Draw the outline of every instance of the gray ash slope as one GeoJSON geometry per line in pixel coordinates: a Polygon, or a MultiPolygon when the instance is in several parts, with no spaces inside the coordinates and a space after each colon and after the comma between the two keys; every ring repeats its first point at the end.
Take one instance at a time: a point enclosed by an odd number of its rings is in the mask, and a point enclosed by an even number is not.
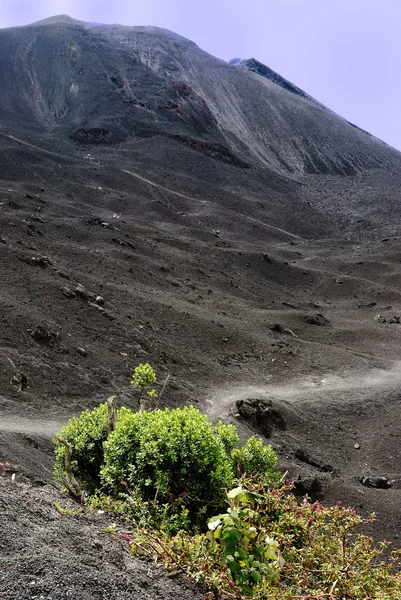
{"type": "MultiPolygon", "coordinates": [[[[116,392],[127,405],[137,406],[128,384],[132,366],[145,361],[155,365],[161,382],[168,372],[173,376],[163,400],[170,406],[203,400],[215,386],[258,383],[267,390],[272,382],[321,380],[326,373],[369,372],[375,367],[386,367],[399,357],[399,329],[386,318],[401,313],[400,153],[342,119],[256,61],[234,66],[208,55],[191,42],[171,32],[151,27],[97,26],[63,16],[29,26],[0,30],[0,275],[2,283],[0,294],[0,459],[17,462],[27,474],[48,479],[52,464],[51,443],[42,423],[62,423],[73,414],[116,392]],[[9,381],[20,372],[27,374],[29,387],[22,393],[9,381]],[[387,319],[383,325],[376,320],[379,313],[387,319]]],[[[331,497],[341,488],[344,500],[358,498],[354,477],[369,462],[369,470],[386,470],[397,478],[394,451],[386,463],[374,463],[375,453],[340,456],[359,430],[357,399],[348,414],[343,390],[341,419],[350,421],[339,449],[336,430],[326,435],[324,401],[303,407],[299,424],[274,440],[288,455],[302,444],[310,455],[328,454],[328,463],[350,465],[351,479],[340,473],[331,497]]],[[[364,415],[363,438],[371,450],[391,427],[397,444],[396,419],[383,418],[384,427],[370,424],[382,414],[375,403],[364,415]]],[[[400,512],[396,499],[387,523],[394,523],[400,512]]],[[[376,495],[366,501],[366,509],[375,509],[376,495]]],[[[394,415],[400,406],[392,399],[394,415]]]]}
{"type": "MultiPolygon", "coordinates": [[[[65,17],[57,17],[26,27],[0,31],[0,72],[3,83],[0,95],[0,120],[2,132],[30,136],[47,149],[76,159],[80,152],[71,140],[90,145],[93,156],[107,160],[109,169],[129,167],[152,158],[162,172],[184,173],[193,179],[190,186],[193,192],[198,184],[208,198],[217,194],[203,182],[227,185],[227,180],[238,188],[246,214],[263,215],[263,209],[247,205],[247,195],[261,202],[269,214],[268,223],[308,237],[318,237],[338,227],[338,218],[329,220],[318,204],[311,206],[305,202],[305,175],[357,176],[372,171],[391,188],[391,178],[397,183],[400,155],[323,107],[260,63],[257,73],[248,60],[245,69],[228,64],[205,53],[193,43],[173,33],[153,27],[93,26],[65,17]],[[236,171],[214,166],[221,177],[209,176],[210,161],[193,155],[194,151],[236,168],[236,171]],[[93,149],[96,144],[103,145],[101,150],[93,149]],[[166,154],[174,156],[166,163],[166,154]]],[[[351,194],[347,199],[329,200],[342,210],[345,220],[358,200],[351,194]]],[[[3,174],[13,173],[13,152],[10,148],[3,174]]],[[[367,216],[375,217],[375,208],[368,201],[367,216]]]]}

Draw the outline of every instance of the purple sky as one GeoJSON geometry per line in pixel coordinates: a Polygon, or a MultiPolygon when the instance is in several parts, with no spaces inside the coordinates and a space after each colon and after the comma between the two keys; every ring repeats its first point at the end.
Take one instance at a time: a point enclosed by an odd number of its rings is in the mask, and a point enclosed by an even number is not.
{"type": "Polygon", "coordinates": [[[222,59],[254,57],[275,70],[337,113],[401,150],[401,0],[0,0],[0,28],[25,24],[57,14],[67,14],[80,20],[131,25],[155,25],[172,30],[196,42],[201,48],[222,59]]]}

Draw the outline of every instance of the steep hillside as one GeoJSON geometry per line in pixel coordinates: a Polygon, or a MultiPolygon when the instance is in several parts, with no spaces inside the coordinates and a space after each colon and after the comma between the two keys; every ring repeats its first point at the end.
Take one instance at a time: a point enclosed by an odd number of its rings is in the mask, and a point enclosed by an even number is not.
{"type": "Polygon", "coordinates": [[[99,26],[60,16],[24,27],[0,30],[0,316],[0,460],[16,463],[29,477],[49,479],[52,466],[51,434],[72,415],[116,392],[123,403],[136,407],[137,400],[129,385],[131,369],[141,362],[150,362],[157,370],[160,384],[168,373],[172,375],[163,401],[170,406],[194,402],[216,417],[236,421],[243,436],[261,425],[238,418],[236,399],[272,400],[285,417],[286,430],[269,429],[270,438],[293,476],[317,478],[321,493],[330,501],[341,496],[369,511],[386,504],[388,538],[399,520],[398,416],[401,412],[398,371],[401,308],[400,153],[339,117],[256,59],[224,63],[174,33],[152,27],[99,26]],[[357,478],[366,472],[389,475],[395,482],[391,490],[365,490],[357,478]],[[29,386],[21,392],[16,384],[22,372],[29,386]]]}

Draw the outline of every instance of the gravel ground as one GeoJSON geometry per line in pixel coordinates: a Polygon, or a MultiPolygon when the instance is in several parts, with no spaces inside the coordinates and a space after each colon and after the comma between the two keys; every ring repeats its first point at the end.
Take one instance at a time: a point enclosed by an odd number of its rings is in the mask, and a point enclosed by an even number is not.
{"type": "Polygon", "coordinates": [[[60,514],[53,505],[54,500],[66,505],[66,497],[60,495],[56,489],[50,485],[35,487],[31,483],[18,481],[22,476],[17,474],[16,479],[12,481],[11,469],[0,478],[0,597],[16,600],[157,600],[164,600],[172,598],[179,600],[199,600],[204,595],[192,584],[181,578],[172,580],[162,567],[155,566],[146,559],[135,558],[130,555],[125,541],[114,540],[104,531],[112,519],[94,512],[71,517],[60,514]]]}

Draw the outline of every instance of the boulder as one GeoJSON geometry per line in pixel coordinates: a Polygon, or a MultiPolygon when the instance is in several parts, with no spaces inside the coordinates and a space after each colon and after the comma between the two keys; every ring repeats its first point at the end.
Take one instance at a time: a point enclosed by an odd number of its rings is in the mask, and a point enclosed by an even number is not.
{"type": "Polygon", "coordinates": [[[271,401],[267,401],[258,399],[237,400],[236,406],[239,416],[246,420],[254,427],[260,430],[265,437],[269,438],[271,435],[274,429],[285,430],[286,428],[286,423],[284,418],[277,407],[273,406],[271,401]]]}
{"type": "Polygon", "coordinates": [[[301,477],[300,476],[295,480],[294,485],[296,493],[301,496],[305,496],[307,494],[312,501],[321,500],[324,495],[324,486],[326,477],[317,475],[309,475],[301,477]]]}
{"type": "Polygon", "coordinates": [[[53,346],[59,342],[60,338],[60,333],[56,331],[48,329],[40,325],[38,325],[32,330],[29,331],[33,339],[45,345],[53,346]]]}
{"type": "Polygon", "coordinates": [[[305,322],[311,325],[322,326],[326,325],[330,322],[329,321],[324,315],[320,313],[316,313],[315,315],[306,315],[304,318],[305,322]]]}
{"type": "Polygon", "coordinates": [[[392,487],[395,482],[384,476],[362,476],[358,479],[364,486],[373,488],[382,489],[388,489],[392,487]]]}

